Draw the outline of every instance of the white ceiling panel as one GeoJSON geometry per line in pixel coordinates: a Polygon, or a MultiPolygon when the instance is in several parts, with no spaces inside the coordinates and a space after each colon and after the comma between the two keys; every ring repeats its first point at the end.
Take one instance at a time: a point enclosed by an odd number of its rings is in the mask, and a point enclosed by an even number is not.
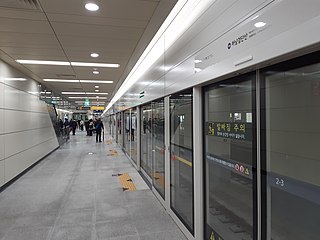
{"type": "MultiPolygon", "coordinates": [[[[16,18],[14,19],[33,20],[39,20],[46,21],[46,17],[45,17],[44,13],[39,10],[23,10],[19,9],[19,10],[14,9],[5,7],[1,7],[1,4],[2,0],[0,2],[0,19],[6,18],[11,19],[16,18]]],[[[12,1],[14,0],[10,0],[12,1]]]]}
{"type": "Polygon", "coordinates": [[[62,23],[52,23],[54,29],[57,35],[80,36],[84,36],[101,37],[108,38],[116,40],[121,39],[128,39],[139,40],[140,37],[144,30],[140,28],[118,27],[111,26],[93,25],[88,24],[66,23],[62,23]]]}
{"type": "Polygon", "coordinates": [[[96,12],[89,12],[84,7],[87,0],[38,0],[39,5],[19,0],[0,0],[0,58],[20,71],[61,95],[61,91],[94,92],[94,85],[100,85],[99,92],[109,92],[108,98],[112,96],[135,63],[174,5],[175,0],[94,0],[101,8],[96,12]],[[45,60],[114,63],[120,64],[120,68],[98,68],[100,75],[93,75],[93,67],[50,66],[46,65],[22,65],[16,62],[15,59],[45,60]],[[43,82],[43,78],[64,79],[107,80],[113,80],[114,84],[103,84],[43,82]],[[99,53],[99,58],[93,58],[89,55],[94,52],[99,53]]]}
{"type": "Polygon", "coordinates": [[[40,0],[42,6],[45,12],[52,14],[53,13],[59,13],[71,15],[75,15],[96,16],[112,18],[126,19],[143,20],[149,20],[152,16],[159,2],[159,1],[132,0],[95,0],[94,3],[98,4],[100,8],[97,12],[88,12],[85,8],[85,4],[91,1],[67,0],[40,0]]]}
{"type": "Polygon", "coordinates": [[[118,18],[101,17],[89,16],[73,15],[59,14],[48,14],[48,18],[53,22],[63,22],[68,23],[87,24],[97,25],[110,26],[127,27],[138,28],[142,28],[144,29],[147,25],[149,21],[147,20],[124,19],[118,18]]]}
{"type": "Polygon", "coordinates": [[[14,19],[5,18],[1,18],[0,25],[0,31],[2,32],[6,32],[27,33],[41,33],[52,34],[52,31],[47,21],[34,20],[14,19]]]}
{"type": "Polygon", "coordinates": [[[39,34],[31,33],[33,34],[28,33],[8,32],[0,32],[0,45],[3,46],[28,46],[33,47],[31,46],[39,47],[44,46],[41,48],[48,48],[46,49],[56,48],[60,47],[59,42],[58,44],[57,39],[54,34],[39,34]]]}

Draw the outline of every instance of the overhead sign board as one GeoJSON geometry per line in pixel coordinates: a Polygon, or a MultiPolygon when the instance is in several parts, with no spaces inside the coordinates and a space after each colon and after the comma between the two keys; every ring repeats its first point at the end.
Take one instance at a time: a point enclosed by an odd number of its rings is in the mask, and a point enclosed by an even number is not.
{"type": "Polygon", "coordinates": [[[103,110],[106,108],[103,106],[91,106],[91,109],[92,111],[97,110],[103,110]]]}

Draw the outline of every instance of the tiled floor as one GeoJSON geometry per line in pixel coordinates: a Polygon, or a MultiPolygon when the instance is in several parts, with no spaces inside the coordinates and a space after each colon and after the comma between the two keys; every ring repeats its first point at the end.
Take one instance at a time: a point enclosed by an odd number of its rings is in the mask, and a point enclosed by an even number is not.
{"type": "Polygon", "coordinates": [[[46,158],[6,189],[0,193],[0,240],[101,240],[105,239],[122,240],[182,240],[186,239],[152,193],[144,183],[122,151],[114,142],[108,145],[109,135],[104,143],[95,143],[94,137],[88,137],[82,132],[78,132],[69,142],[46,158]],[[118,177],[111,175],[123,172],[131,173],[138,189],[137,191],[127,192],[123,191],[118,177]],[[108,156],[109,150],[116,150],[119,156],[108,156]]]}

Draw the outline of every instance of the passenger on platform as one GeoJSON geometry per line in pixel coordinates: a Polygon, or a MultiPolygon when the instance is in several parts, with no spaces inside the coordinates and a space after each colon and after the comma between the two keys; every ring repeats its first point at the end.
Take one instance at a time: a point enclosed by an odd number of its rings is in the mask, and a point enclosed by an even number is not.
{"type": "Polygon", "coordinates": [[[91,118],[89,121],[89,136],[92,136],[93,135],[94,125],[93,121],[91,118]]]}
{"type": "Polygon", "coordinates": [[[80,122],[79,126],[81,131],[85,130],[84,129],[83,126],[84,128],[84,124],[83,120],[80,120],[80,122]]]}
{"type": "Polygon", "coordinates": [[[102,142],[101,139],[101,135],[102,129],[104,129],[103,123],[102,122],[100,118],[98,118],[95,122],[95,123],[94,127],[95,125],[96,135],[96,142],[102,142]]]}
{"type": "Polygon", "coordinates": [[[70,126],[72,130],[73,135],[75,135],[75,132],[77,127],[77,123],[73,118],[70,122],[70,126]]]}
{"type": "Polygon", "coordinates": [[[85,122],[85,129],[87,133],[87,135],[85,136],[89,136],[89,122],[90,124],[89,120],[85,122]]]}

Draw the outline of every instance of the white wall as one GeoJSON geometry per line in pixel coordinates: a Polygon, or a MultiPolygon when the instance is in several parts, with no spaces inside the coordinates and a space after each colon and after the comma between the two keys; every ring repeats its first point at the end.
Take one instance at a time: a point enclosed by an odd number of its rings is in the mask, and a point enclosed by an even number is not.
{"type": "Polygon", "coordinates": [[[47,104],[39,99],[40,98],[33,93],[38,91],[38,83],[28,78],[14,69],[4,62],[0,61],[0,187],[9,181],[53,150],[58,147],[58,143],[47,108],[47,104]],[[22,81],[12,80],[12,78],[27,78],[22,81]]]}
{"type": "MultiPolygon", "coordinates": [[[[320,43],[320,38],[317,30],[320,19],[320,5],[318,0],[309,0],[307,4],[299,0],[284,0],[280,1],[266,0],[249,0],[245,1],[235,0],[215,0],[206,10],[169,48],[166,44],[169,36],[166,32],[159,40],[158,45],[162,54],[159,58],[122,97],[118,102],[125,102],[123,108],[133,107],[170,94],[195,86],[218,81],[232,73],[260,68],[266,65],[275,59],[288,55],[290,59],[289,53],[299,51],[303,53],[303,49],[320,43]],[[255,35],[228,49],[228,45],[246,33],[255,35]],[[261,21],[265,22],[266,26],[262,28],[256,28],[254,24],[261,21]],[[250,56],[250,60],[237,64],[241,60],[250,56]],[[145,91],[143,98],[139,98],[139,93],[145,91]],[[197,59],[203,61],[197,64],[193,61],[197,59]],[[202,72],[196,72],[194,68],[200,68],[202,72]],[[299,14],[291,14],[297,10],[299,14]]],[[[187,22],[189,16],[185,16],[187,22]]]]}

